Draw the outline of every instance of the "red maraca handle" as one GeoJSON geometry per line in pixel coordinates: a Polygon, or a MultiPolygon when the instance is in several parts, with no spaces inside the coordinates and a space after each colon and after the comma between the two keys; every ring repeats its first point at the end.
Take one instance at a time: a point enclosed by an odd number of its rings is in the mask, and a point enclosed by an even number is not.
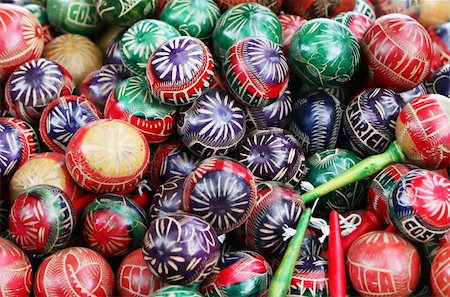
{"type": "MultiPolygon", "coordinates": [[[[379,230],[383,229],[383,222],[376,216],[372,210],[368,210],[364,215],[362,222],[356,229],[356,230],[351,233],[342,239],[342,244],[344,255],[346,255],[352,243],[358,238],[364,234],[375,230],[379,230]]],[[[323,256],[329,257],[329,253],[330,253],[329,249],[323,253],[323,256]]]]}
{"type": "Polygon", "coordinates": [[[344,250],[343,249],[341,232],[339,215],[337,211],[332,211],[330,214],[330,225],[329,239],[328,244],[331,255],[328,259],[328,270],[330,290],[330,297],[346,297],[346,270],[344,250]]]}

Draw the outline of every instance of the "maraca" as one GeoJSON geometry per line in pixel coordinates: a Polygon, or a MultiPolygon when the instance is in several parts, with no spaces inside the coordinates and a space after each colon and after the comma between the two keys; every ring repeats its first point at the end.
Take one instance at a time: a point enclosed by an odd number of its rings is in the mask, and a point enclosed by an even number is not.
{"type": "MultiPolygon", "coordinates": [[[[390,164],[405,161],[406,157],[412,162],[422,167],[432,169],[446,168],[450,166],[450,98],[435,94],[428,94],[414,99],[403,107],[397,120],[396,129],[396,136],[397,140],[392,143],[384,153],[372,156],[360,162],[341,175],[302,195],[302,200],[307,204],[322,196],[343,186],[371,176],[390,164]]],[[[269,297],[284,296],[289,287],[289,283],[295,264],[289,258],[296,258],[300,249],[303,240],[303,236],[294,236],[289,243],[288,250],[296,253],[285,253],[282,262],[274,275],[270,290],[269,297]]],[[[300,230],[303,226],[299,224],[296,230],[300,230]]]]}

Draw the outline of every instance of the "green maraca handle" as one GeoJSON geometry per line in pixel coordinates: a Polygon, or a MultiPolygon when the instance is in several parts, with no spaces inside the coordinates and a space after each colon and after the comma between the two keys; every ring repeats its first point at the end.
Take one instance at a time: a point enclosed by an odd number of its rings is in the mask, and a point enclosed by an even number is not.
{"type": "Polygon", "coordinates": [[[359,162],[348,170],[323,184],[302,195],[302,201],[306,204],[344,186],[354,183],[377,173],[388,165],[394,163],[404,162],[406,158],[401,148],[395,140],[390,145],[386,151],[380,154],[371,156],[359,162]]]}
{"type": "Polygon", "coordinates": [[[301,247],[312,213],[310,208],[307,208],[303,211],[296,229],[296,232],[294,236],[291,240],[279,266],[274,275],[270,284],[268,293],[268,297],[282,297],[286,296],[290,286],[292,275],[294,271],[297,257],[300,252],[301,247]]]}

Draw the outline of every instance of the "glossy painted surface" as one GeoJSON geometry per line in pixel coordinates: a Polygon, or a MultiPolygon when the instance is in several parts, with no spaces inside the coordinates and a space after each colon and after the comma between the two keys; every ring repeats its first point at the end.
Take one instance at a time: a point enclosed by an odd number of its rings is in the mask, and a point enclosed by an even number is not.
{"type": "Polygon", "coordinates": [[[160,289],[154,293],[151,297],[183,297],[187,296],[194,297],[202,297],[202,295],[197,291],[191,288],[177,285],[172,285],[160,289]]]}
{"type": "Polygon", "coordinates": [[[335,20],[347,27],[353,34],[356,38],[358,42],[361,40],[364,34],[367,30],[369,28],[373,25],[373,20],[367,16],[361,13],[355,12],[343,12],[333,18],[335,20]]]}
{"type": "Polygon", "coordinates": [[[149,219],[153,220],[159,217],[161,217],[170,213],[184,213],[182,202],[183,194],[183,185],[186,178],[183,176],[175,176],[161,184],[155,191],[153,197],[150,207],[149,212],[149,219]]]}
{"type": "Polygon", "coordinates": [[[437,297],[442,297],[450,295],[450,290],[448,286],[448,279],[450,275],[450,266],[449,262],[450,258],[450,242],[440,248],[434,259],[432,263],[431,270],[431,284],[433,292],[437,297]]]}
{"type": "Polygon", "coordinates": [[[280,21],[282,28],[282,43],[283,51],[286,56],[287,57],[289,53],[289,48],[292,38],[295,33],[300,27],[301,25],[305,24],[307,20],[297,15],[285,14],[280,14],[279,13],[278,18],[280,21]]]}
{"type": "Polygon", "coordinates": [[[203,279],[206,275],[210,273],[217,263],[219,258],[220,245],[215,231],[206,221],[196,216],[184,214],[169,214],[153,221],[145,235],[142,247],[144,258],[151,272],[160,280],[164,282],[181,285],[192,284],[203,279]]]}
{"type": "Polygon", "coordinates": [[[297,259],[294,272],[292,278],[288,296],[329,296],[330,292],[329,291],[328,262],[326,258],[316,255],[310,255],[306,256],[303,256],[297,259]]]}
{"type": "Polygon", "coordinates": [[[424,83],[429,94],[439,94],[450,98],[450,64],[446,64],[435,72],[431,77],[427,79],[424,83]]]}
{"type": "Polygon", "coordinates": [[[99,15],[105,22],[116,25],[121,26],[128,27],[132,25],[138,21],[145,18],[150,18],[154,14],[156,7],[156,0],[95,0],[95,6],[99,15]]]}
{"type": "Polygon", "coordinates": [[[341,86],[350,81],[358,71],[361,63],[361,59],[360,48],[357,40],[348,28],[336,21],[328,19],[321,18],[311,20],[302,26],[293,36],[289,50],[289,62],[293,72],[306,82],[320,86],[341,86]]]}
{"type": "Polygon", "coordinates": [[[409,296],[417,287],[421,271],[420,257],[415,247],[401,236],[391,232],[383,231],[372,231],[361,236],[358,240],[353,243],[348,252],[347,259],[347,267],[351,281],[358,294],[362,296],[371,296],[375,295],[392,296],[409,296]]]}
{"type": "Polygon", "coordinates": [[[54,253],[45,259],[36,272],[33,289],[36,297],[67,297],[75,295],[84,296],[88,295],[95,296],[109,296],[113,295],[114,289],[114,274],[110,266],[106,260],[97,253],[89,249],[81,247],[71,247],[54,253]]]}
{"type": "Polygon", "coordinates": [[[349,11],[353,10],[356,0],[341,0],[337,1],[323,0],[311,0],[303,1],[299,2],[295,0],[283,0],[283,10],[287,13],[298,15],[307,19],[320,18],[329,18],[333,17],[342,12],[349,11]]]}
{"type": "Polygon", "coordinates": [[[218,234],[226,233],[242,225],[248,218],[254,207],[257,195],[255,179],[250,170],[240,163],[227,157],[211,157],[200,163],[189,175],[184,183],[183,196],[183,208],[186,212],[194,214],[201,217],[211,224],[218,234]]]}

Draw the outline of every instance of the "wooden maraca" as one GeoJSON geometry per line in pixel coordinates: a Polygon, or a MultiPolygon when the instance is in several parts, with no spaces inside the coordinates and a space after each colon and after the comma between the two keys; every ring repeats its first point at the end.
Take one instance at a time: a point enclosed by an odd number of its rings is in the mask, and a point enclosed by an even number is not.
{"type": "MultiPolygon", "coordinates": [[[[438,169],[450,167],[450,99],[439,94],[428,94],[414,99],[402,108],[397,119],[396,130],[396,139],[384,153],[371,156],[360,162],[344,173],[308,192],[302,195],[302,199],[305,204],[309,203],[322,196],[341,187],[366,178],[378,172],[391,163],[404,162],[407,158],[414,164],[427,169],[438,169]]],[[[286,252],[281,263],[274,276],[269,291],[269,297],[283,296],[287,292],[295,262],[290,259],[297,259],[298,253],[290,253],[286,252]]],[[[301,247],[303,236],[294,236],[289,243],[288,250],[297,252],[301,247]]],[[[297,228],[299,234],[304,225],[299,223],[297,228]]]]}

